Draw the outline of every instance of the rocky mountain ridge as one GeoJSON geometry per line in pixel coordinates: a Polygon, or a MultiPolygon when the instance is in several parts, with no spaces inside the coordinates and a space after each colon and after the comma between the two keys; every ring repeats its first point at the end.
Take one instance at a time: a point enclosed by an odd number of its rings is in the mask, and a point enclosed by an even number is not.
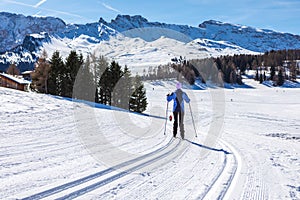
{"type": "MultiPolygon", "coordinates": [[[[102,18],[98,22],[85,24],[66,24],[62,19],[51,17],[35,17],[9,13],[4,12],[0,12],[0,52],[0,70],[4,70],[11,62],[29,66],[21,68],[22,71],[32,68],[32,64],[40,54],[41,49],[60,49],[60,46],[54,47],[58,42],[63,45],[67,49],[75,49],[87,53],[89,53],[103,42],[112,49],[114,58],[119,54],[125,55],[125,53],[132,55],[128,49],[124,52],[119,52],[114,50],[114,46],[122,47],[124,40],[137,39],[130,43],[139,42],[152,47],[154,41],[160,40],[159,46],[155,47],[155,51],[164,51],[180,42],[184,44],[195,42],[196,45],[191,54],[197,54],[197,51],[201,52],[206,51],[208,56],[216,56],[231,53],[251,53],[282,49],[293,49],[300,48],[300,36],[287,33],[280,33],[275,31],[225,23],[212,20],[203,22],[197,27],[156,22],[150,22],[145,18],[139,15],[134,16],[124,15],[119,15],[109,23],[102,18]],[[115,40],[110,44],[111,39],[122,38],[116,41],[115,40]],[[169,39],[172,39],[171,44],[169,39]]],[[[109,52],[103,52],[109,56],[109,52]]]]}

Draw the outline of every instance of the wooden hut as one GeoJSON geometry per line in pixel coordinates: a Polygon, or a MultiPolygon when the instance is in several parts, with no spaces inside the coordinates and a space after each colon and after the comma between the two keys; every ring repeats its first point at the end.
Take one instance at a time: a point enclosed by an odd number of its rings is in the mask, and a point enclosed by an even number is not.
{"type": "Polygon", "coordinates": [[[8,74],[2,73],[0,73],[0,86],[10,88],[19,90],[23,91],[27,91],[27,89],[29,85],[31,82],[14,76],[8,74]]]}

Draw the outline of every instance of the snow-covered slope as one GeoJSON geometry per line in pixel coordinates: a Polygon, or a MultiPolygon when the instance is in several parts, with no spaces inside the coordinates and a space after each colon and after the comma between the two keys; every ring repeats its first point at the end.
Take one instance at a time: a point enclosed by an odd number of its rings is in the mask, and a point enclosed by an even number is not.
{"type": "Polygon", "coordinates": [[[95,52],[116,60],[123,64],[139,66],[143,65],[168,63],[175,56],[185,56],[187,59],[192,58],[199,58],[232,54],[245,54],[263,52],[273,49],[291,49],[300,48],[300,36],[286,33],[280,33],[269,30],[261,30],[245,26],[231,24],[214,21],[213,20],[204,22],[197,27],[193,27],[185,25],[168,24],[157,22],[150,22],[141,16],[118,15],[113,21],[107,22],[101,18],[98,22],[83,25],[79,24],[65,24],[61,19],[49,17],[43,18],[19,15],[1,12],[0,17],[1,21],[0,32],[0,70],[4,70],[10,63],[14,62],[18,64],[22,71],[31,69],[35,61],[40,54],[42,49],[47,50],[50,57],[55,50],[62,51],[63,58],[67,56],[71,50],[75,50],[85,55],[95,52]]]}
{"type": "MultiPolygon", "coordinates": [[[[299,123],[300,89],[265,88],[260,90],[247,89],[221,90],[191,90],[184,86],[185,90],[191,99],[191,105],[198,136],[194,137],[195,133],[192,123],[191,113],[187,106],[185,114],[186,141],[179,138],[172,139],[172,122],[167,122],[167,132],[164,136],[165,95],[175,89],[175,81],[162,82],[145,82],[149,104],[147,111],[150,117],[113,110],[104,109],[104,106],[70,101],[72,100],[43,94],[27,93],[0,87],[1,120],[0,139],[0,199],[19,199],[29,197],[29,199],[72,199],[78,197],[82,199],[225,199],[300,199],[300,194],[299,123]],[[210,131],[216,129],[216,125],[220,127],[219,132],[210,131]],[[214,119],[224,123],[217,124],[214,119]],[[219,109],[216,113],[214,106],[219,109]]],[[[171,114],[171,105],[167,114],[171,114]]]]}

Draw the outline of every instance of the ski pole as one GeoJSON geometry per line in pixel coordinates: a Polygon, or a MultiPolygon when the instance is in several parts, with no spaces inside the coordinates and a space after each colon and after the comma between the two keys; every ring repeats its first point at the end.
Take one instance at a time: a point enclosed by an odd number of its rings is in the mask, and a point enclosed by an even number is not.
{"type": "Polygon", "coordinates": [[[190,103],[189,102],[190,114],[191,112],[192,121],[195,132],[195,137],[197,137],[197,133],[194,120],[191,107],[190,103]]]}
{"type": "Polygon", "coordinates": [[[166,135],[166,128],[168,115],[168,106],[169,102],[167,101],[166,115],[165,125],[164,130],[164,135],[166,135]]]}

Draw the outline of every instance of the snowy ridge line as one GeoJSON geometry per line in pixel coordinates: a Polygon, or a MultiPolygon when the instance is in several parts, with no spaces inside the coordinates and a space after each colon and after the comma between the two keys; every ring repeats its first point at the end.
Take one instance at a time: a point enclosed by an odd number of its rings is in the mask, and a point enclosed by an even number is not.
{"type": "Polygon", "coordinates": [[[236,151],[232,149],[232,147],[225,142],[219,139],[218,143],[222,146],[224,147],[224,146],[231,150],[231,153],[224,151],[224,155],[225,155],[223,163],[221,170],[217,174],[210,185],[203,194],[199,197],[196,199],[225,199],[225,196],[229,190],[230,186],[233,185],[232,183],[237,172],[237,169],[240,169],[239,164],[237,160],[236,151]]]}
{"type": "Polygon", "coordinates": [[[182,143],[181,139],[180,141],[179,139],[178,142],[176,145],[166,152],[162,153],[162,154],[151,159],[141,163],[115,175],[112,176],[100,181],[88,186],[73,192],[69,194],[59,198],[57,198],[57,200],[61,200],[70,199],[76,198],[90,192],[99,188],[110,183],[138,170],[150,165],[154,163],[152,162],[156,162],[170,155],[175,152],[182,143]]]}
{"type": "Polygon", "coordinates": [[[156,150],[144,155],[117,165],[88,176],[84,177],[68,183],[52,188],[36,194],[23,198],[21,199],[26,200],[31,200],[44,198],[63,191],[79,185],[100,177],[110,173],[114,171],[125,167],[151,156],[162,151],[168,147],[173,143],[174,139],[172,137],[171,140],[164,146],[156,150]]]}

